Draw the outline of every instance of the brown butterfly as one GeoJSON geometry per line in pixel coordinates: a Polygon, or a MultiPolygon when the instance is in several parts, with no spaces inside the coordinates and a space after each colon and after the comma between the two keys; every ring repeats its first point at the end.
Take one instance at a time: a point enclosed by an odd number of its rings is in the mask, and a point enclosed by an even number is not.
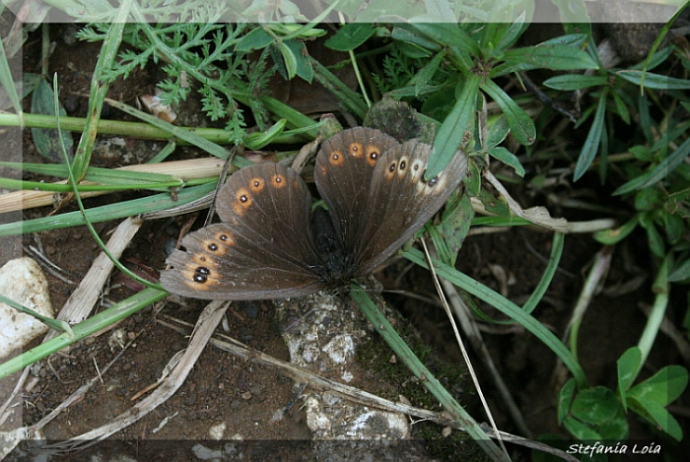
{"type": "Polygon", "coordinates": [[[417,140],[411,140],[401,144],[391,137],[377,130],[359,127],[341,132],[324,142],[317,156],[314,176],[317,189],[328,208],[316,207],[312,212],[312,197],[306,184],[296,171],[279,164],[267,163],[243,168],[231,176],[218,195],[216,206],[221,221],[189,234],[182,241],[183,250],[175,250],[166,262],[170,268],[161,274],[161,283],[167,291],[192,298],[240,300],[274,299],[307,295],[325,289],[337,289],[348,285],[353,279],[368,275],[417,232],[443,205],[464,177],[467,166],[467,156],[459,150],[443,172],[427,181],[424,176],[432,147],[417,140]]]}

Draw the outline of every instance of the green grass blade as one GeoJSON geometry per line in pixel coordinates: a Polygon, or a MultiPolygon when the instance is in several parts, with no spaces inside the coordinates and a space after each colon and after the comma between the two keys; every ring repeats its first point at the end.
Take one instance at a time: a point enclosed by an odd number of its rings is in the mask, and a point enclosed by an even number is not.
{"type": "Polygon", "coordinates": [[[116,304],[76,325],[72,326],[73,337],[66,333],[60,335],[5,362],[0,365],[0,379],[5,377],[54,353],[90,335],[127,317],[165,297],[169,294],[164,291],[148,288],[133,296],[116,304]]]}
{"type": "MultiPolygon", "coordinates": [[[[171,134],[177,138],[186,141],[192,145],[197,147],[216,157],[224,160],[227,159],[228,153],[225,148],[219,145],[205,139],[191,131],[176,126],[157,117],[138,110],[130,106],[115,100],[107,99],[108,104],[126,113],[146,122],[171,134]]],[[[248,161],[237,157],[232,162],[239,168],[248,165],[248,161]]]]}
{"type": "Polygon", "coordinates": [[[336,96],[341,103],[356,115],[360,119],[364,119],[368,108],[363,100],[362,95],[350,89],[337,77],[323,65],[314,59],[311,59],[317,81],[325,87],[336,96]]]}
{"type": "MultiPolygon", "coordinates": [[[[280,118],[288,118],[288,125],[299,128],[299,130],[286,131],[279,135],[274,142],[280,144],[295,142],[296,136],[304,132],[304,127],[313,131],[308,131],[312,139],[318,135],[318,124],[308,117],[270,97],[264,97],[262,101],[266,107],[280,118]]],[[[144,123],[112,120],[98,120],[97,129],[98,134],[122,135],[133,138],[154,139],[176,139],[175,133],[144,123]]],[[[0,113],[0,126],[56,129],[56,121],[54,116],[24,113],[20,116],[16,114],[8,114],[0,113]]],[[[225,129],[186,127],[176,127],[188,131],[193,130],[194,134],[216,144],[230,144],[228,133],[225,129]]],[[[83,131],[86,125],[86,119],[75,117],[61,117],[61,129],[79,132],[83,131]]],[[[253,139],[250,134],[244,142],[249,149],[261,149],[251,144],[253,139]]],[[[178,139],[178,145],[191,145],[186,140],[178,139]]]]}
{"type": "Polygon", "coordinates": [[[592,75],[568,74],[551,77],[542,83],[545,87],[563,91],[573,91],[591,87],[604,86],[608,84],[608,79],[604,76],[592,75]]]}
{"type": "MultiPolygon", "coordinates": [[[[165,191],[171,188],[177,188],[182,186],[181,180],[174,180],[167,183],[144,183],[146,182],[123,184],[109,184],[89,185],[81,184],[77,186],[76,190],[81,193],[89,192],[142,190],[165,191]]],[[[47,183],[0,178],[0,188],[4,188],[18,190],[24,190],[47,191],[63,193],[72,192],[74,188],[66,184],[47,183]]]]}
{"type": "Polygon", "coordinates": [[[547,266],[539,283],[523,306],[523,310],[527,313],[532,313],[546,292],[557,270],[563,251],[565,238],[565,234],[556,232],[554,234],[551,252],[547,266]]]}
{"type": "Polygon", "coordinates": [[[536,129],[534,123],[529,115],[507,94],[496,84],[491,79],[486,79],[479,87],[488,94],[499,106],[503,112],[509,125],[513,135],[521,145],[530,145],[536,140],[536,129]]]}
{"type": "Polygon", "coordinates": [[[426,177],[430,178],[438,174],[448,163],[462,145],[466,132],[473,124],[481,77],[473,73],[469,73],[463,86],[462,91],[455,105],[438,130],[433,146],[433,152],[427,168],[426,177]]]}
{"type": "Polygon", "coordinates": [[[645,175],[645,181],[634,189],[641,189],[655,185],[658,182],[664,179],[682,163],[684,162],[690,153],[690,138],[688,138],[673,152],[669,155],[647,175],[645,175]]]}
{"type": "Polygon", "coordinates": [[[533,69],[546,69],[571,71],[575,69],[598,69],[599,65],[588,53],[580,49],[576,46],[566,45],[541,45],[524,48],[517,48],[506,51],[503,57],[505,62],[493,70],[491,76],[495,77],[519,71],[523,71],[533,69]]]}
{"type": "MultiPolygon", "coordinates": [[[[91,208],[86,210],[87,219],[91,222],[95,223],[127,217],[166,209],[186,204],[198,199],[215,190],[216,183],[209,183],[203,185],[185,188],[177,194],[177,200],[173,199],[169,193],[163,193],[129,201],[91,208]]],[[[58,215],[0,225],[0,237],[12,235],[23,234],[83,225],[85,222],[81,212],[71,212],[58,215]]]]}
{"type": "Polygon", "coordinates": [[[98,122],[100,118],[102,108],[109,86],[103,79],[102,73],[107,69],[111,68],[114,62],[121,43],[125,25],[129,16],[134,0],[123,0],[119,7],[117,15],[108,30],[96,64],[91,82],[89,97],[88,114],[85,128],[74,156],[73,169],[77,182],[82,180],[90,163],[91,155],[97,132],[98,122]]]}
{"type": "MultiPolygon", "coordinates": [[[[171,175],[154,173],[89,167],[83,180],[95,182],[100,184],[99,186],[93,185],[78,185],[79,191],[109,190],[144,189],[165,190],[171,187],[184,187],[184,181],[171,175]]],[[[37,164],[6,162],[0,162],[0,166],[45,175],[66,179],[68,174],[65,164],[37,164]]],[[[36,182],[22,181],[0,178],[0,187],[6,187],[16,189],[31,189],[65,192],[71,189],[66,185],[36,182]],[[10,185],[23,184],[26,187],[14,187],[10,185]]]]}
{"type": "Polygon", "coordinates": [[[622,70],[615,73],[615,75],[627,81],[640,86],[641,88],[645,88],[663,90],[685,90],[690,89],[690,81],[686,79],[680,79],[658,74],[634,70],[622,70]]]}
{"type": "Polygon", "coordinates": [[[410,370],[442,404],[447,412],[456,420],[493,460],[508,460],[506,455],[493,443],[479,425],[462,407],[421,362],[389,323],[385,317],[371,300],[363,289],[356,285],[352,285],[350,295],[360,308],[369,321],[395,353],[406,365],[410,370]]]}
{"type": "Polygon", "coordinates": [[[17,114],[21,114],[22,112],[21,103],[14,81],[2,40],[0,40],[0,84],[5,90],[11,103],[17,114]]]}
{"type": "Polygon", "coordinates": [[[39,314],[39,313],[0,294],[0,302],[12,307],[21,312],[37,319],[47,325],[51,328],[59,332],[63,332],[73,337],[73,333],[69,324],[64,321],[59,320],[39,314]]]}
{"type": "Polygon", "coordinates": [[[577,161],[574,173],[574,180],[576,181],[584,175],[589,168],[595,157],[599,149],[605,122],[606,99],[608,91],[604,90],[599,99],[594,120],[577,161]]]}
{"type": "MultiPolygon", "coordinates": [[[[536,319],[515,304],[491,289],[452,268],[438,262],[434,262],[437,274],[469,293],[476,296],[516,321],[533,334],[558,356],[572,373],[581,389],[587,387],[587,380],[584,372],[572,354],[562,342],[536,319]]],[[[427,263],[422,253],[416,249],[412,249],[403,255],[411,261],[427,269],[427,263]]]]}
{"type": "Polygon", "coordinates": [[[293,128],[302,130],[307,129],[306,132],[301,131],[311,139],[315,139],[319,134],[319,128],[321,123],[315,124],[314,120],[298,111],[297,111],[288,105],[274,98],[268,96],[264,96],[261,101],[264,106],[271,112],[281,119],[285,119],[288,126],[293,128]]]}
{"type": "Polygon", "coordinates": [[[471,37],[456,23],[449,23],[427,22],[429,16],[423,15],[412,19],[410,26],[425,36],[445,47],[449,47],[453,56],[457,61],[461,70],[468,71],[475,65],[473,58],[481,55],[481,51],[477,42],[471,37]]]}

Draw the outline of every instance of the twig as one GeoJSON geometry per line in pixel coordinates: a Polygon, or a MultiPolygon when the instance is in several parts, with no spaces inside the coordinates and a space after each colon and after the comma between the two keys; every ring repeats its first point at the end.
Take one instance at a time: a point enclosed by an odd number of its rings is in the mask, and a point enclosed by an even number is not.
{"type": "Polygon", "coordinates": [[[56,278],[70,285],[75,285],[74,281],[63,275],[68,273],[63,269],[61,268],[46,257],[42,250],[29,245],[24,247],[25,251],[36,259],[38,263],[42,266],[44,270],[56,278]]]}
{"type": "MultiPolygon", "coordinates": [[[[80,322],[89,316],[99,297],[102,288],[107,280],[115,264],[102,252],[94,261],[90,269],[65,304],[56,318],[72,323],[80,322]]],[[[119,258],[127,247],[142,225],[142,221],[131,217],[122,221],[118,226],[108,242],[107,246],[114,257],[119,258]]],[[[56,333],[48,333],[44,342],[54,337],[56,333]]]]}
{"type": "Polygon", "coordinates": [[[521,433],[531,438],[532,434],[511,394],[509,389],[498,371],[492,358],[483,340],[475,319],[470,314],[468,308],[459,295],[456,288],[448,281],[441,279],[444,290],[447,293],[455,314],[459,319],[464,331],[470,342],[476,354],[480,356],[483,364],[491,376],[514,422],[521,433]]]}

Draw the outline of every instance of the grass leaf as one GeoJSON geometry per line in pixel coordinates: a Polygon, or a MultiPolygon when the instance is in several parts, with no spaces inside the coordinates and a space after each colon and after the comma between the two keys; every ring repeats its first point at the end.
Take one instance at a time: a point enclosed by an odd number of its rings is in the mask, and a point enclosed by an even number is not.
{"type": "Polygon", "coordinates": [[[597,153],[600,145],[605,122],[605,114],[607,91],[603,91],[599,99],[595,116],[591,127],[577,161],[574,172],[574,180],[576,181],[584,175],[589,168],[597,153]]]}
{"type": "Polygon", "coordinates": [[[464,142],[466,132],[471,133],[474,123],[477,97],[481,78],[474,74],[470,73],[463,85],[461,93],[457,100],[455,105],[438,130],[433,146],[433,152],[427,167],[426,177],[430,178],[442,171],[464,142]]]}

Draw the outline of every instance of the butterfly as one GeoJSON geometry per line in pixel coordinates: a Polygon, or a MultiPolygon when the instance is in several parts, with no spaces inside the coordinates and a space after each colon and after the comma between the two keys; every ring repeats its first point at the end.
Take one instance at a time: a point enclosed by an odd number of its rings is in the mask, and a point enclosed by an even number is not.
{"type": "Polygon", "coordinates": [[[310,189],[297,172],[281,164],[264,163],[243,168],[231,176],[218,194],[215,207],[222,222],[207,226],[185,236],[181,243],[182,249],[174,251],[167,260],[168,269],[161,273],[161,285],[169,292],[193,298],[207,299],[252,300],[298,297],[324,290],[336,290],[346,286],[353,280],[367,275],[383,263],[420,229],[444,204],[463,178],[467,168],[467,156],[458,150],[444,171],[426,181],[425,174],[432,147],[418,140],[411,140],[401,144],[389,135],[375,129],[359,127],[340,132],[323,143],[316,158],[314,177],[316,188],[328,209],[313,207],[310,189]]]}

